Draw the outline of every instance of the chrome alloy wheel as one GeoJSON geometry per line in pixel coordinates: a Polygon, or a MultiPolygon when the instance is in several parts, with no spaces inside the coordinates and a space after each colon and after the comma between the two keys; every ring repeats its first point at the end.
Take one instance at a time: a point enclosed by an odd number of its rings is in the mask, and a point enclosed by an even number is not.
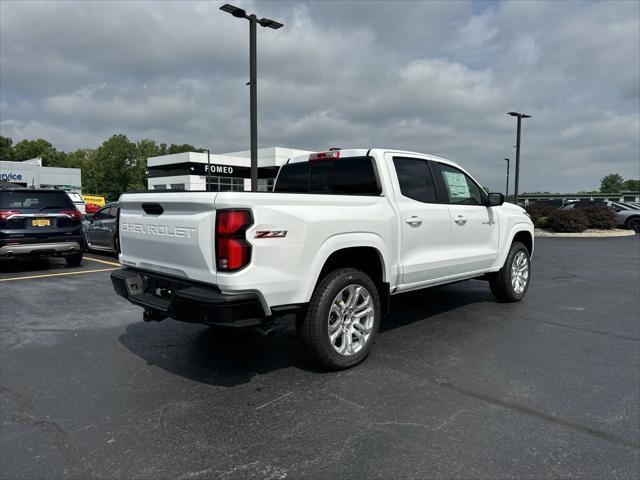
{"type": "Polygon", "coordinates": [[[523,251],[518,251],[514,257],[511,267],[511,281],[514,292],[518,295],[525,291],[529,278],[529,262],[526,253],[523,251]]]}
{"type": "Polygon", "coordinates": [[[340,354],[346,356],[354,355],[364,348],[371,335],[375,317],[373,302],[369,292],[363,285],[351,284],[341,290],[334,299],[329,312],[328,325],[328,333],[332,347],[340,354]]]}

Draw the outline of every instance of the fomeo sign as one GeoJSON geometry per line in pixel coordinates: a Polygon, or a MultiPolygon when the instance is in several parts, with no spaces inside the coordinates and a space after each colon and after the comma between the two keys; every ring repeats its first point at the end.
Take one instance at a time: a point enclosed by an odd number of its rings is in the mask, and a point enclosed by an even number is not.
{"type": "MultiPolygon", "coordinates": [[[[210,169],[212,174],[227,174],[232,175],[233,173],[233,168],[232,166],[220,165],[215,165],[211,164],[210,169]]],[[[204,171],[207,172],[209,171],[209,165],[205,163],[204,167],[204,171]]]]}
{"type": "MultiPolygon", "coordinates": [[[[216,164],[208,164],[200,162],[180,162],[180,163],[157,165],[150,165],[148,168],[148,177],[153,178],[186,175],[195,175],[204,176],[208,174],[213,176],[243,178],[250,178],[251,174],[250,167],[232,165],[216,164]]],[[[277,173],[277,167],[259,168],[259,174],[260,178],[274,178],[277,173]]]]}
{"type": "Polygon", "coordinates": [[[0,173],[0,180],[7,181],[22,181],[22,174],[18,173],[10,172],[6,173],[0,173]]]}

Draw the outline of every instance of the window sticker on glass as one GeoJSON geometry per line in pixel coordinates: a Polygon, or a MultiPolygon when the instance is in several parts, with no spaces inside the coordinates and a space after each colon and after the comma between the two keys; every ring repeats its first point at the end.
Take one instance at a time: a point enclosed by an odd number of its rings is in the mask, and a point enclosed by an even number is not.
{"type": "Polygon", "coordinates": [[[464,174],[455,172],[443,171],[451,197],[452,198],[470,198],[470,193],[469,188],[464,174]]]}

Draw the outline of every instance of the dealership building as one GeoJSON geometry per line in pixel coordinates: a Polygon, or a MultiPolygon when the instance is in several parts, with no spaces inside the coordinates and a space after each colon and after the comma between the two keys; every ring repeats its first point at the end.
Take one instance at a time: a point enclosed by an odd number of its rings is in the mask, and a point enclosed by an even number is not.
{"type": "Polygon", "coordinates": [[[20,162],[8,161],[0,161],[0,181],[7,182],[25,187],[44,188],[57,188],[78,193],[82,193],[81,170],[77,168],[46,167],[42,165],[42,160],[40,157],[20,162]]]}
{"type": "MultiPolygon", "coordinates": [[[[250,151],[244,151],[210,155],[206,153],[188,152],[147,158],[148,182],[148,189],[202,190],[221,191],[250,191],[250,151]]],[[[302,155],[309,155],[309,151],[278,147],[271,147],[258,149],[258,191],[271,191],[280,166],[293,156],[302,155]]]]}

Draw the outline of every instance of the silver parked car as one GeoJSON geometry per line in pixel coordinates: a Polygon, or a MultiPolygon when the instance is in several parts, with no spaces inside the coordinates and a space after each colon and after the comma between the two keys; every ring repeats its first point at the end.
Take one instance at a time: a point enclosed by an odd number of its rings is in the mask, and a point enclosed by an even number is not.
{"type": "Polygon", "coordinates": [[[88,249],[110,252],[117,255],[119,251],[118,238],[118,219],[119,207],[117,202],[107,204],[89,218],[83,223],[84,231],[88,249]]]}
{"type": "Polygon", "coordinates": [[[633,229],[635,232],[640,233],[640,204],[633,202],[615,202],[608,202],[610,207],[616,212],[616,218],[618,225],[627,228],[633,229]]]}

